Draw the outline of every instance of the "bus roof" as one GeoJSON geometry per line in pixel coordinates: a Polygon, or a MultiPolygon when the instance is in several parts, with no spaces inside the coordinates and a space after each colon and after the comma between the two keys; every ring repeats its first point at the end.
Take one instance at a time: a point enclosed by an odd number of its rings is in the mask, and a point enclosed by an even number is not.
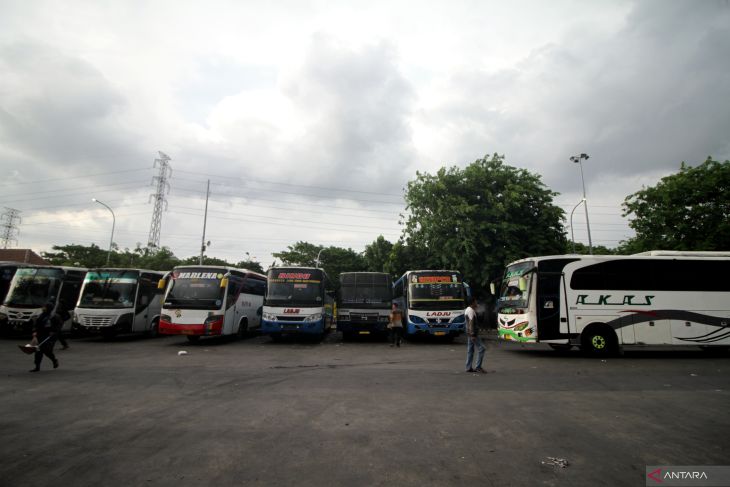
{"type": "MultiPolygon", "coordinates": [[[[48,269],[60,269],[66,271],[74,271],[87,272],[88,268],[77,267],[47,264],[43,265],[36,264],[20,263],[14,263],[18,268],[25,268],[48,269]]],[[[7,265],[4,262],[3,265],[7,265]]]]}
{"type": "Polygon", "coordinates": [[[175,266],[172,271],[183,269],[202,269],[200,268],[223,270],[229,272],[235,272],[255,275],[266,279],[266,276],[257,272],[253,271],[243,268],[238,268],[230,266],[208,265],[202,264],[204,265],[189,265],[175,266]]]}
{"type": "Polygon", "coordinates": [[[716,259],[723,260],[730,259],[730,252],[691,252],[687,251],[683,252],[667,251],[651,251],[641,253],[625,255],[602,255],[568,254],[530,257],[517,260],[510,263],[505,267],[527,262],[537,262],[561,259],[569,259],[603,261],[622,259],[633,260],[650,258],[659,260],[662,259],[677,259],[681,260],[704,259],[716,259]]]}
{"type": "Polygon", "coordinates": [[[100,267],[96,268],[89,268],[87,272],[110,271],[135,271],[147,273],[153,273],[163,275],[169,271],[163,271],[147,269],[137,268],[126,268],[104,267],[100,267]]]}

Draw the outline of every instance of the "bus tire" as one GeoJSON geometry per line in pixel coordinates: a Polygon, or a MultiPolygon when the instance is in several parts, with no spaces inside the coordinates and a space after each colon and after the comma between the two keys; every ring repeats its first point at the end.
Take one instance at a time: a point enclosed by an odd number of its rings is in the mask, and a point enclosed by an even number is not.
{"type": "Polygon", "coordinates": [[[601,324],[594,324],[588,326],[581,334],[581,350],[585,353],[591,356],[607,356],[616,354],[618,351],[618,340],[615,331],[609,326],[601,324]]]}
{"type": "Polygon", "coordinates": [[[155,319],[152,323],[150,329],[148,333],[149,337],[154,338],[159,337],[159,320],[155,319]]]}
{"type": "Polygon", "coordinates": [[[196,343],[200,340],[200,336],[198,335],[186,335],[187,339],[190,343],[196,343]]]}
{"type": "Polygon", "coordinates": [[[238,339],[243,339],[249,336],[248,322],[245,318],[240,321],[238,328],[237,335],[238,339]]]}

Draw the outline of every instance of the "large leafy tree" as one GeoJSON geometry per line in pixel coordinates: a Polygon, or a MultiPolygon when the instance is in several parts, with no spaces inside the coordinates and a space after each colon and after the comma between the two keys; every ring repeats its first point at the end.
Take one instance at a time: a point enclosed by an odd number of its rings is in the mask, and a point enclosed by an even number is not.
{"type": "Polygon", "coordinates": [[[730,161],[718,162],[709,158],[698,167],[689,167],[683,162],[678,173],[662,178],[657,185],[643,189],[627,197],[624,202],[624,216],[633,216],[629,224],[636,231],[636,236],[623,244],[622,250],[626,252],[636,252],[659,249],[664,250],[694,250],[717,251],[730,249],[730,161]]]}
{"type": "Polygon", "coordinates": [[[388,264],[393,247],[393,244],[380,235],[379,237],[370,244],[365,246],[364,257],[367,266],[367,270],[373,272],[387,272],[386,268],[388,264]]]}
{"type": "Polygon", "coordinates": [[[486,157],[475,161],[463,169],[458,167],[443,168],[432,174],[418,172],[416,179],[408,183],[405,196],[408,214],[405,229],[406,245],[417,253],[420,248],[426,253],[424,264],[429,267],[461,270],[467,281],[477,288],[486,286],[490,280],[501,275],[504,265],[513,260],[527,256],[563,253],[567,247],[563,227],[564,210],[553,204],[553,198],[558,194],[545,187],[539,176],[528,171],[505,165],[503,156],[495,154],[490,158],[486,157]]]}
{"type": "Polygon", "coordinates": [[[367,264],[365,258],[360,254],[349,248],[348,249],[332,246],[326,247],[301,241],[289,246],[287,250],[272,254],[275,258],[280,259],[283,265],[308,266],[315,266],[318,254],[321,260],[320,265],[335,283],[339,283],[339,276],[340,272],[358,271],[363,271],[367,270],[367,264]]]}

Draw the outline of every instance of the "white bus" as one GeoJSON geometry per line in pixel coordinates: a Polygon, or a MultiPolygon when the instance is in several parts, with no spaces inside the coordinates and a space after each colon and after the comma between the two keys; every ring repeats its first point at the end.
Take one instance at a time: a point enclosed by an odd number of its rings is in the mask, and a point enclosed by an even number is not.
{"type": "Polygon", "coordinates": [[[102,268],[89,270],[85,276],[74,314],[74,323],[80,330],[108,337],[121,333],[145,333],[157,336],[163,290],[158,288],[159,280],[163,278],[164,272],[140,269],[126,269],[102,268]]]}
{"type": "Polygon", "coordinates": [[[41,314],[43,305],[50,302],[54,304],[54,310],[62,316],[68,317],[63,324],[62,331],[70,331],[72,326],[71,312],[78,298],[80,289],[87,270],[82,268],[47,265],[17,264],[4,299],[0,307],[0,328],[6,333],[18,332],[29,333],[32,329],[35,318],[41,314]]]}
{"type": "Polygon", "coordinates": [[[278,267],[269,269],[267,290],[264,302],[262,332],[271,336],[272,340],[278,340],[284,334],[303,335],[321,339],[330,330],[334,320],[334,288],[323,269],[303,267],[278,267]]]}
{"type": "Polygon", "coordinates": [[[406,335],[424,335],[443,336],[449,338],[454,338],[465,331],[465,312],[468,286],[464,283],[460,272],[445,270],[420,270],[418,271],[408,271],[393,284],[393,300],[403,312],[404,320],[404,331],[406,335]]]}
{"type": "Polygon", "coordinates": [[[653,251],[629,256],[591,256],[567,255],[527,258],[512,263],[506,268],[497,302],[498,333],[502,339],[523,342],[544,342],[557,349],[565,349],[576,346],[591,354],[610,354],[627,345],[660,345],[718,347],[730,347],[730,281],[726,278],[730,270],[730,253],[653,251]]]}
{"type": "Polygon", "coordinates": [[[167,288],[163,302],[159,330],[161,334],[174,335],[184,335],[192,342],[196,341],[202,336],[237,335],[242,337],[255,330],[260,328],[261,322],[260,314],[266,287],[266,276],[244,269],[220,266],[178,266],[165,276],[159,285],[167,288]]]}

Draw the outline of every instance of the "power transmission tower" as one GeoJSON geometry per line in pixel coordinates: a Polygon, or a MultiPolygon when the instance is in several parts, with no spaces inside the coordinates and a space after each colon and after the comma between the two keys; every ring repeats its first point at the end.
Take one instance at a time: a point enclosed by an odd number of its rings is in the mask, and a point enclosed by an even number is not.
{"type": "Polygon", "coordinates": [[[154,161],[153,167],[159,167],[158,175],[153,177],[152,183],[157,189],[155,194],[150,195],[150,201],[154,201],[154,207],[148,241],[148,248],[159,248],[160,244],[160,240],[162,217],[162,212],[166,210],[168,205],[164,194],[169,194],[170,186],[166,179],[172,176],[172,170],[169,165],[170,157],[161,151],[158,151],[160,157],[154,161]]]}
{"type": "Polygon", "coordinates": [[[20,211],[16,209],[5,207],[5,211],[0,218],[2,234],[3,249],[7,249],[9,245],[14,241],[17,246],[17,240],[16,238],[19,233],[18,225],[23,221],[19,215],[20,211]]]}

